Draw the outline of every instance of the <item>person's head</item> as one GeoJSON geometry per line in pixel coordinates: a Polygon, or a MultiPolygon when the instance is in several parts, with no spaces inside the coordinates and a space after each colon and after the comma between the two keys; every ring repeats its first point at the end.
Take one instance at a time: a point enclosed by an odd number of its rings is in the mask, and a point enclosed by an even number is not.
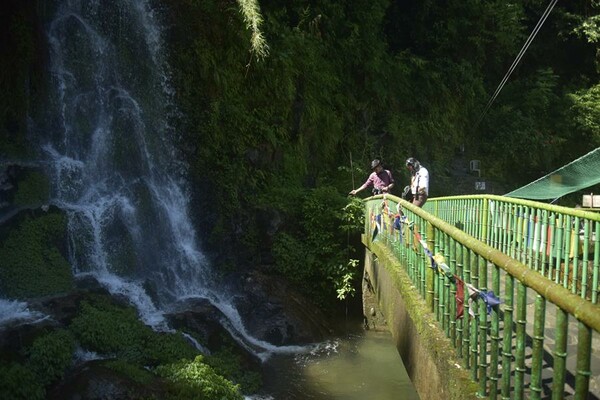
{"type": "Polygon", "coordinates": [[[411,173],[413,173],[419,170],[420,166],[420,165],[419,161],[412,157],[411,157],[406,160],[406,166],[411,173]]]}
{"type": "Polygon", "coordinates": [[[371,169],[376,172],[378,172],[383,168],[381,164],[381,160],[379,159],[374,159],[371,163],[371,169]]]}

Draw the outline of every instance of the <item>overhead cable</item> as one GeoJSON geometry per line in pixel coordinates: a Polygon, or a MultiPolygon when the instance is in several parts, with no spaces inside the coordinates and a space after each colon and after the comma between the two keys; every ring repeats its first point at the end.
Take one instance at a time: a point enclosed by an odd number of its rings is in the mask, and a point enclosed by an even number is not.
{"type": "Polygon", "coordinates": [[[543,24],[551,12],[558,1],[559,0],[551,0],[551,1],[542,15],[517,56],[513,62],[511,66],[498,86],[495,92],[490,99],[475,126],[475,128],[480,124],[489,109],[497,97],[521,59],[535,37],[541,28],[543,24]]]}

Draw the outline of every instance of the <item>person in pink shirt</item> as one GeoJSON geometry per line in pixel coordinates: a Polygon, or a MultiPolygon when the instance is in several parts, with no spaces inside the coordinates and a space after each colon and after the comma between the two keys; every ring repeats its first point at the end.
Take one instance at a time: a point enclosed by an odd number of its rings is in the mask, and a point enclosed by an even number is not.
{"type": "Polygon", "coordinates": [[[394,180],[390,171],[383,168],[380,159],[374,159],[371,163],[371,168],[373,171],[369,176],[365,183],[358,188],[350,191],[348,195],[354,195],[368,187],[373,186],[373,194],[380,194],[387,193],[391,190],[394,185],[394,180]]]}

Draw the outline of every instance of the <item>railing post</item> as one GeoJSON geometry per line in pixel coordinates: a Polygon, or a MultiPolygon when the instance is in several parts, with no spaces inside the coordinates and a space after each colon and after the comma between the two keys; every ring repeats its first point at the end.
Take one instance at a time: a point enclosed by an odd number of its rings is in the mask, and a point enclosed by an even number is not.
{"type": "Polygon", "coordinates": [[[486,244],[490,244],[490,241],[488,239],[488,234],[489,212],[489,200],[487,199],[483,199],[482,210],[482,219],[481,221],[482,225],[481,229],[481,236],[480,240],[486,244]]]}
{"type": "MultiPolygon", "coordinates": [[[[426,298],[426,303],[428,308],[434,313],[434,272],[432,268],[427,268],[426,266],[425,270],[426,298]]],[[[427,222],[426,229],[426,233],[427,237],[426,241],[429,249],[434,249],[435,243],[435,233],[434,226],[429,222],[427,222]]]]}

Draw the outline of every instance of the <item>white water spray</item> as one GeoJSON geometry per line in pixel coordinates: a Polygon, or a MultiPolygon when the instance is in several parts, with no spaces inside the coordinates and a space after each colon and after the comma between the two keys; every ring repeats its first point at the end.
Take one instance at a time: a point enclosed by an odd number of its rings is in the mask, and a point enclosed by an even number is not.
{"type": "Polygon", "coordinates": [[[17,325],[28,323],[29,324],[40,322],[48,318],[48,316],[36,311],[29,310],[27,302],[9,300],[0,298],[0,327],[10,324],[17,325]]]}

